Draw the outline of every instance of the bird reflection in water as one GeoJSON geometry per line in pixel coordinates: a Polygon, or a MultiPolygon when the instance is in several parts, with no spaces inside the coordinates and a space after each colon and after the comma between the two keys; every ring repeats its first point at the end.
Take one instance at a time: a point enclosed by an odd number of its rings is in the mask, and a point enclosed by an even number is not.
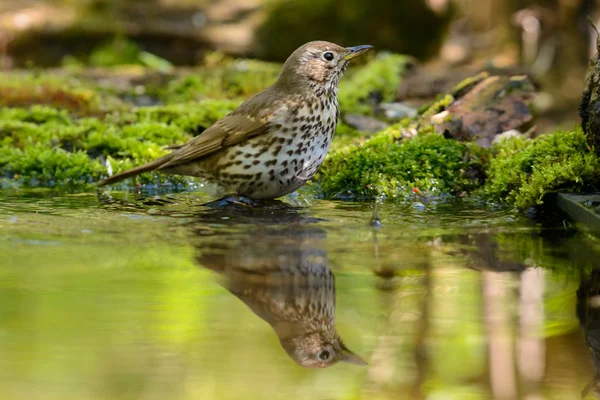
{"type": "Polygon", "coordinates": [[[243,215],[227,212],[226,220],[222,218],[223,210],[216,210],[199,218],[193,229],[198,254],[196,259],[200,265],[213,271],[220,276],[221,284],[272,327],[285,351],[299,365],[309,368],[327,368],[340,361],[358,365],[366,365],[365,361],[345,345],[335,328],[335,309],[336,301],[335,276],[327,264],[327,254],[323,247],[326,232],[314,225],[315,221],[293,210],[253,211],[246,209],[243,215]],[[215,221],[219,221],[223,229],[207,224],[207,215],[215,221]],[[228,226],[222,225],[224,220],[228,226]]]}

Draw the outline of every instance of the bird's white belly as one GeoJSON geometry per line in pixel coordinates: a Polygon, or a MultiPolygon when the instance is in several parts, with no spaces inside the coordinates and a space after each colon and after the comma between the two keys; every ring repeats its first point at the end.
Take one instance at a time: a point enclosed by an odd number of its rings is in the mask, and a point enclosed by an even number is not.
{"type": "Polygon", "coordinates": [[[314,175],[324,159],[330,146],[332,134],[315,134],[311,131],[309,137],[302,139],[302,135],[291,136],[286,132],[276,131],[262,137],[248,140],[245,144],[231,149],[221,158],[220,163],[223,167],[216,178],[221,186],[230,192],[258,199],[275,198],[295,191],[314,175]],[[233,157],[238,159],[233,162],[227,160],[233,157]]]}

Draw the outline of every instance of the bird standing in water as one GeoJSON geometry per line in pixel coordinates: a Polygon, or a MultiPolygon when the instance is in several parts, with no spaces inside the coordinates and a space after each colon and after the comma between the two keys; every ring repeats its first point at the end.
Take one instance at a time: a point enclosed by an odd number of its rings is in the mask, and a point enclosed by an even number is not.
{"type": "Polygon", "coordinates": [[[324,41],[313,41],[302,46],[292,53],[285,63],[276,82],[270,87],[251,98],[186,144],[170,148],[172,153],[149,163],[107,178],[100,185],[111,184],[144,172],[152,171],[201,177],[218,184],[227,194],[239,195],[259,200],[276,198],[295,191],[314,175],[323,161],[331,143],[339,116],[338,85],[349,61],[373,47],[368,45],[346,48],[324,41]]]}

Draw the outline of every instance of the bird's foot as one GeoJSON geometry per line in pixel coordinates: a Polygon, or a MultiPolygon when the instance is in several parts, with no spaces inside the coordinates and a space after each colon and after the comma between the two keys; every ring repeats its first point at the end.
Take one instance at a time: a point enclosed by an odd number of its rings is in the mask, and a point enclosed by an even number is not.
{"type": "Polygon", "coordinates": [[[230,206],[255,207],[261,207],[269,205],[280,204],[284,204],[277,200],[257,200],[249,198],[244,196],[238,195],[229,195],[217,200],[204,204],[203,206],[211,208],[220,208],[230,206]]]}

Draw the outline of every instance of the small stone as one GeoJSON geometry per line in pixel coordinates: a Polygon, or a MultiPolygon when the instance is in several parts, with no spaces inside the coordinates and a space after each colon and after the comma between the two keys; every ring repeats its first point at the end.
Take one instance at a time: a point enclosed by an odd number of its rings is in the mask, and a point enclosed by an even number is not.
{"type": "Polygon", "coordinates": [[[495,144],[510,138],[523,136],[523,134],[519,131],[515,129],[511,129],[500,134],[496,135],[492,141],[492,144],[495,144]]]}
{"type": "Polygon", "coordinates": [[[418,110],[403,103],[397,102],[392,103],[383,103],[379,106],[383,111],[386,118],[390,120],[400,120],[406,118],[412,118],[417,116],[418,110]]]}
{"type": "Polygon", "coordinates": [[[412,208],[417,211],[419,211],[421,212],[426,210],[426,206],[422,203],[417,201],[412,204],[412,208]]]}
{"type": "Polygon", "coordinates": [[[384,122],[375,118],[361,115],[357,114],[348,114],[344,116],[344,122],[360,131],[369,132],[377,132],[384,129],[389,126],[384,122]]]}
{"type": "Polygon", "coordinates": [[[446,110],[432,116],[430,120],[432,124],[440,124],[444,122],[450,116],[450,112],[447,110],[446,110]]]}
{"type": "Polygon", "coordinates": [[[463,96],[454,100],[441,111],[430,117],[428,122],[434,126],[437,133],[463,141],[472,141],[483,147],[489,147],[498,135],[507,131],[527,129],[534,119],[529,107],[537,94],[534,85],[527,76],[491,76],[480,81],[466,92],[463,96]]]}

